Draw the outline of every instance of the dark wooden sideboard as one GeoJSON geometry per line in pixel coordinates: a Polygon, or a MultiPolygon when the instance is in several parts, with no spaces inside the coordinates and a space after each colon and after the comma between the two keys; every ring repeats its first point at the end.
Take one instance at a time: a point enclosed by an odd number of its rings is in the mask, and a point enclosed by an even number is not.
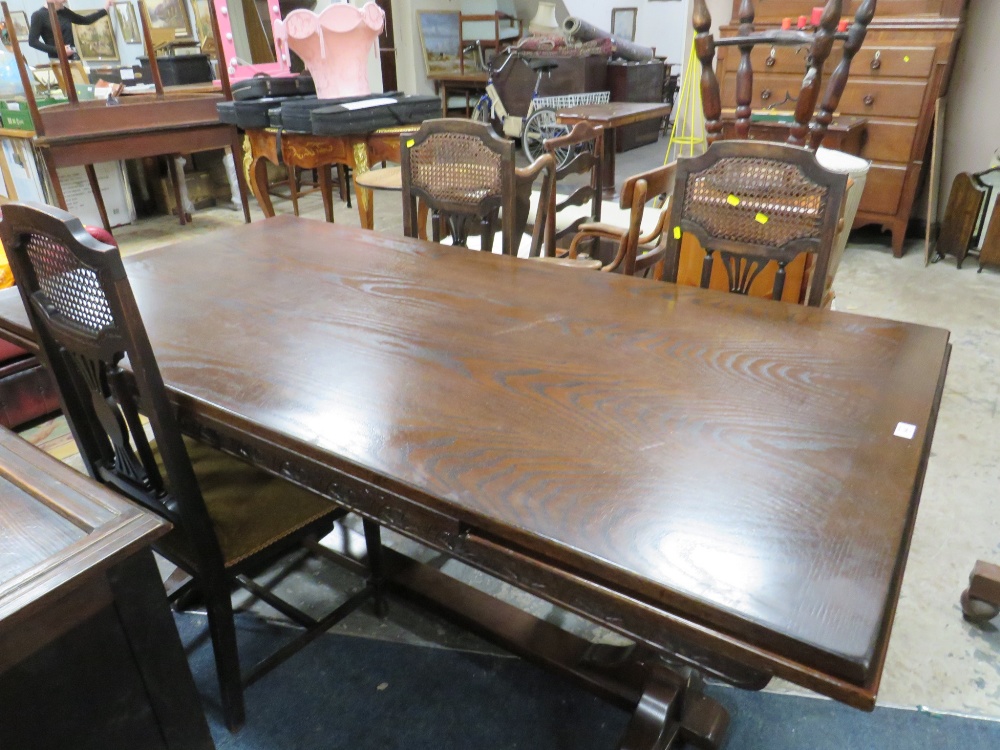
{"type": "Polygon", "coordinates": [[[137,750],[207,750],[214,747],[149,545],[170,526],[0,427],[0,707],[0,748],[24,750],[103,750],[110,747],[137,750]]]}
{"type": "MultiPolygon", "coordinates": [[[[614,60],[608,63],[608,83],[611,101],[630,102],[650,102],[662,100],[667,69],[664,60],[654,60],[643,62],[630,62],[622,60],[614,60]]],[[[654,120],[625,126],[619,129],[616,141],[616,148],[619,153],[656,142],[663,128],[663,120],[654,120]]]]}
{"type": "MultiPolygon", "coordinates": [[[[856,54],[838,114],[867,118],[866,139],[859,155],[873,162],[854,225],[879,224],[891,231],[894,256],[901,257],[906,230],[925,171],[936,100],[946,92],[963,25],[967,0],[880,0],[862,49],[856,54]]],[[[805,64],[806,48],[782,47],[770,49],[760,45],[753,53],[753,108],[757,113],[767,107],[789,112],[795,105],[794,101],[784,101],[787,92],[798,92],[805,64]]],[[[757,29],[779,26],[784,17],[809,16],[816,0],[759,0],[755,4],[757,29]]],[[[740,55],[737,48],[718,49],[718,69],[724,106],[735,101],[735,78],[740,55]]],[[[740,0],[734,0],[731,23],[722,28],[723,37],[737,34],[740,0]]],[[[852,18],[859,0],[844,3],[844,17],[852,18]]],[[[836,50],[827,63],[825,74],[831,73],[841,57],[836,50]]]]}

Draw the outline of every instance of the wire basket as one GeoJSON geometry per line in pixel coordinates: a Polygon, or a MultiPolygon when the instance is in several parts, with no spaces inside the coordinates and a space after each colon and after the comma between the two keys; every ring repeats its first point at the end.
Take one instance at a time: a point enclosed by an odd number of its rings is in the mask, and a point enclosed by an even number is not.
{"type": "Polygon", "coordinates": [[[551,96],[540,96],[532,100],[532,110],[547,108],[558,109],[590,104],[604,104],[610,102],[610,91],[581,93],[551,96]]]}

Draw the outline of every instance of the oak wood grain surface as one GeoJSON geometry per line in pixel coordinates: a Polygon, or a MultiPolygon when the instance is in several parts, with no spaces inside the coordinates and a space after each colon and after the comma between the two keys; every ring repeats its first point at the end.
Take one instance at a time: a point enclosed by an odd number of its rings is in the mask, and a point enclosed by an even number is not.
{"type": "MultiPolygon", "coordinates": [[[[790,661],[863,687],[874,701],[927,460],[949,351],[948,331],[606,274],[567,273],[566,269],[284,216],[129,257],[125,265],[168,388],[183,412],[254,435],[262,444],[294,452],[333,472],[365,478],[417,507],[458,520],[463,529],[752,646],[776,664],[790,661]],[[913,439],[893,436],[900,422],[915,426],[913,439]]],[[[23,341],[31,338],[15,289],[0,293],[0,335],[23,341]]]]}

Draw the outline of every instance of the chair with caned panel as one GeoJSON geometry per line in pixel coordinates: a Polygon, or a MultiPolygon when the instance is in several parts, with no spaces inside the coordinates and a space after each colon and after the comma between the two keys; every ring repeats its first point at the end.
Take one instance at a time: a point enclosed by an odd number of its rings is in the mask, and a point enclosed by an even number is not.
{"type": "Polygon", "coordinates": [[[750,294],[756,284],[762,295],[780,301],[784,291],[787,264],[804,252],[814,256],[804,296],[805,304],[818,307],[823,303],[833,238],[839,227],[847,176],[824,169],[810,150],[784,144],[747,141],[718,141],[701,156],[678,160],[666,232],[664,279],[676,282],[683,234],[691,232],[705,250],[700,279],[701,287],[709,288],[713,273],[718,274],[731,293],[750,294]],[[769,289],[760,289],[760,273],[772,261],[778,265],[769,289]]]}
{"type": "Polygon", "coordinates": [[[330,501],[181,434],[117,248],[94,240],[74,216],[51,206],[11,203],[4,205],[0,233],[44,361],[56,383],[62,407],[89,475],[171,522],[174,528],[155,545],[156,551],[191,576],[191,585],[175,593],[194,588],[206,605],[225,722],[234,732],[245,720],[243,688],[350,613],[373,594],[381,611],[380,531],[375,523],[364,521],[372,581],[319,621],[252,580],[250,574],[300,544],[323,554],[315,539],[327,533],[345,512],[330,501]],[[239,663],[231,591],[238,584],[307,630],[244,674],[239,663]]]}
{"type": "MultiPolygon", "coordinates": [[[[774,65],[778,47],[794,47],[804,50],[802,82],[797,92],[788,92],[785,99],[794,103],[786,144],[817,152],[819,161],[828,169],[850,175],[844,207],[844,222],[831,241],[833,248],[830,260],[825,305],[833,300],[832,281],[842,256],[865,183],[869,164],[862,159],[825,148],[821,145],[845,89],[854,57],[861,48],[876,10],[877,0],[861,0],[852,19],[840,32],[843,0],[826,0],[816,27],[801,29],[755,29],[755,9],[753,0],[741,0],[737,12],[739,24],[735,35],[716,38],[711,32],[712,22],[705,0],[694,0],[695,52],[702,66],[701,95],[708,146],[723,138],[723,105],[720,84],[714,68],[717,47],[732,47],[739,51],[740,61],[731,87],[735,93],[734,123],[731,132],[736,140],[750,139],[754,93],[753,51],[758,46],[771,50],[764,65],[774,65]],[[836,61],[828,80],[824,81],[824,66],[836,61]]],[[[798,262],[793,275],[800,275],[804,267],[798,262]]],[[[769,102],[765,108],[770,109],[785,102],[769,102]]],[[[683,268],[680,275],[686,276],[689,269],[683,268]]]]}
{"type": "Polygon", "coordinates": [[[515,145],[512,141],[498,137],[489,125],[472,121],[445,118],[425,121],[417,132],[401,137],[401,165],[404,232],[411,237],[425,237],[426,209],[431,213],[431,239],[439,243],[450,237],[451,244],[468,247],[470,235],[480,235],[480,249],[491,253],[497,228],[501,230],[503,255],[516,255],[529,216],[531,185],[541,175],[542,193],[545,197],[535,206],[534,245],[540,245],[546,212],[550,204],[549,194],[554,188],[555,161],[551,155],[545,154],[526,168],[515,168],[515,145]]]}

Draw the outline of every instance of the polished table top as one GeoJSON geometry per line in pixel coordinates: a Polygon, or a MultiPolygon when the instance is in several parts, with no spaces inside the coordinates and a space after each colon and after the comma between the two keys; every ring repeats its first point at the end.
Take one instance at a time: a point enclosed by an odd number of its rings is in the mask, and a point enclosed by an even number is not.
{"type": "Polygon", "coordinates": [[[659,102],[610,102],[603,104],[589,104],[563,108],[557,111],[557,116],[560,122],[573,123],[579,121],[585,121],[613,128],[659,117],[669,116],[672,108],[670,104],[659,102]]]}
{"type": "MultiPolygon", "coordinates": [[[[877,689],[940,399],[949,346],[944,330],[612,275],[588,273],[284,216],[128,257],[125,264],[161,368],[179,408],[251,433],[269,446],[288,447],[317,464],[376,483],[411,504],[460,520],[464,527],[634,599],[699,632],[807,686],[835,684],[869,706],[877,689]]],[[[0,335],[31,339],[15,290],[0,292],[0,335]]]]}

